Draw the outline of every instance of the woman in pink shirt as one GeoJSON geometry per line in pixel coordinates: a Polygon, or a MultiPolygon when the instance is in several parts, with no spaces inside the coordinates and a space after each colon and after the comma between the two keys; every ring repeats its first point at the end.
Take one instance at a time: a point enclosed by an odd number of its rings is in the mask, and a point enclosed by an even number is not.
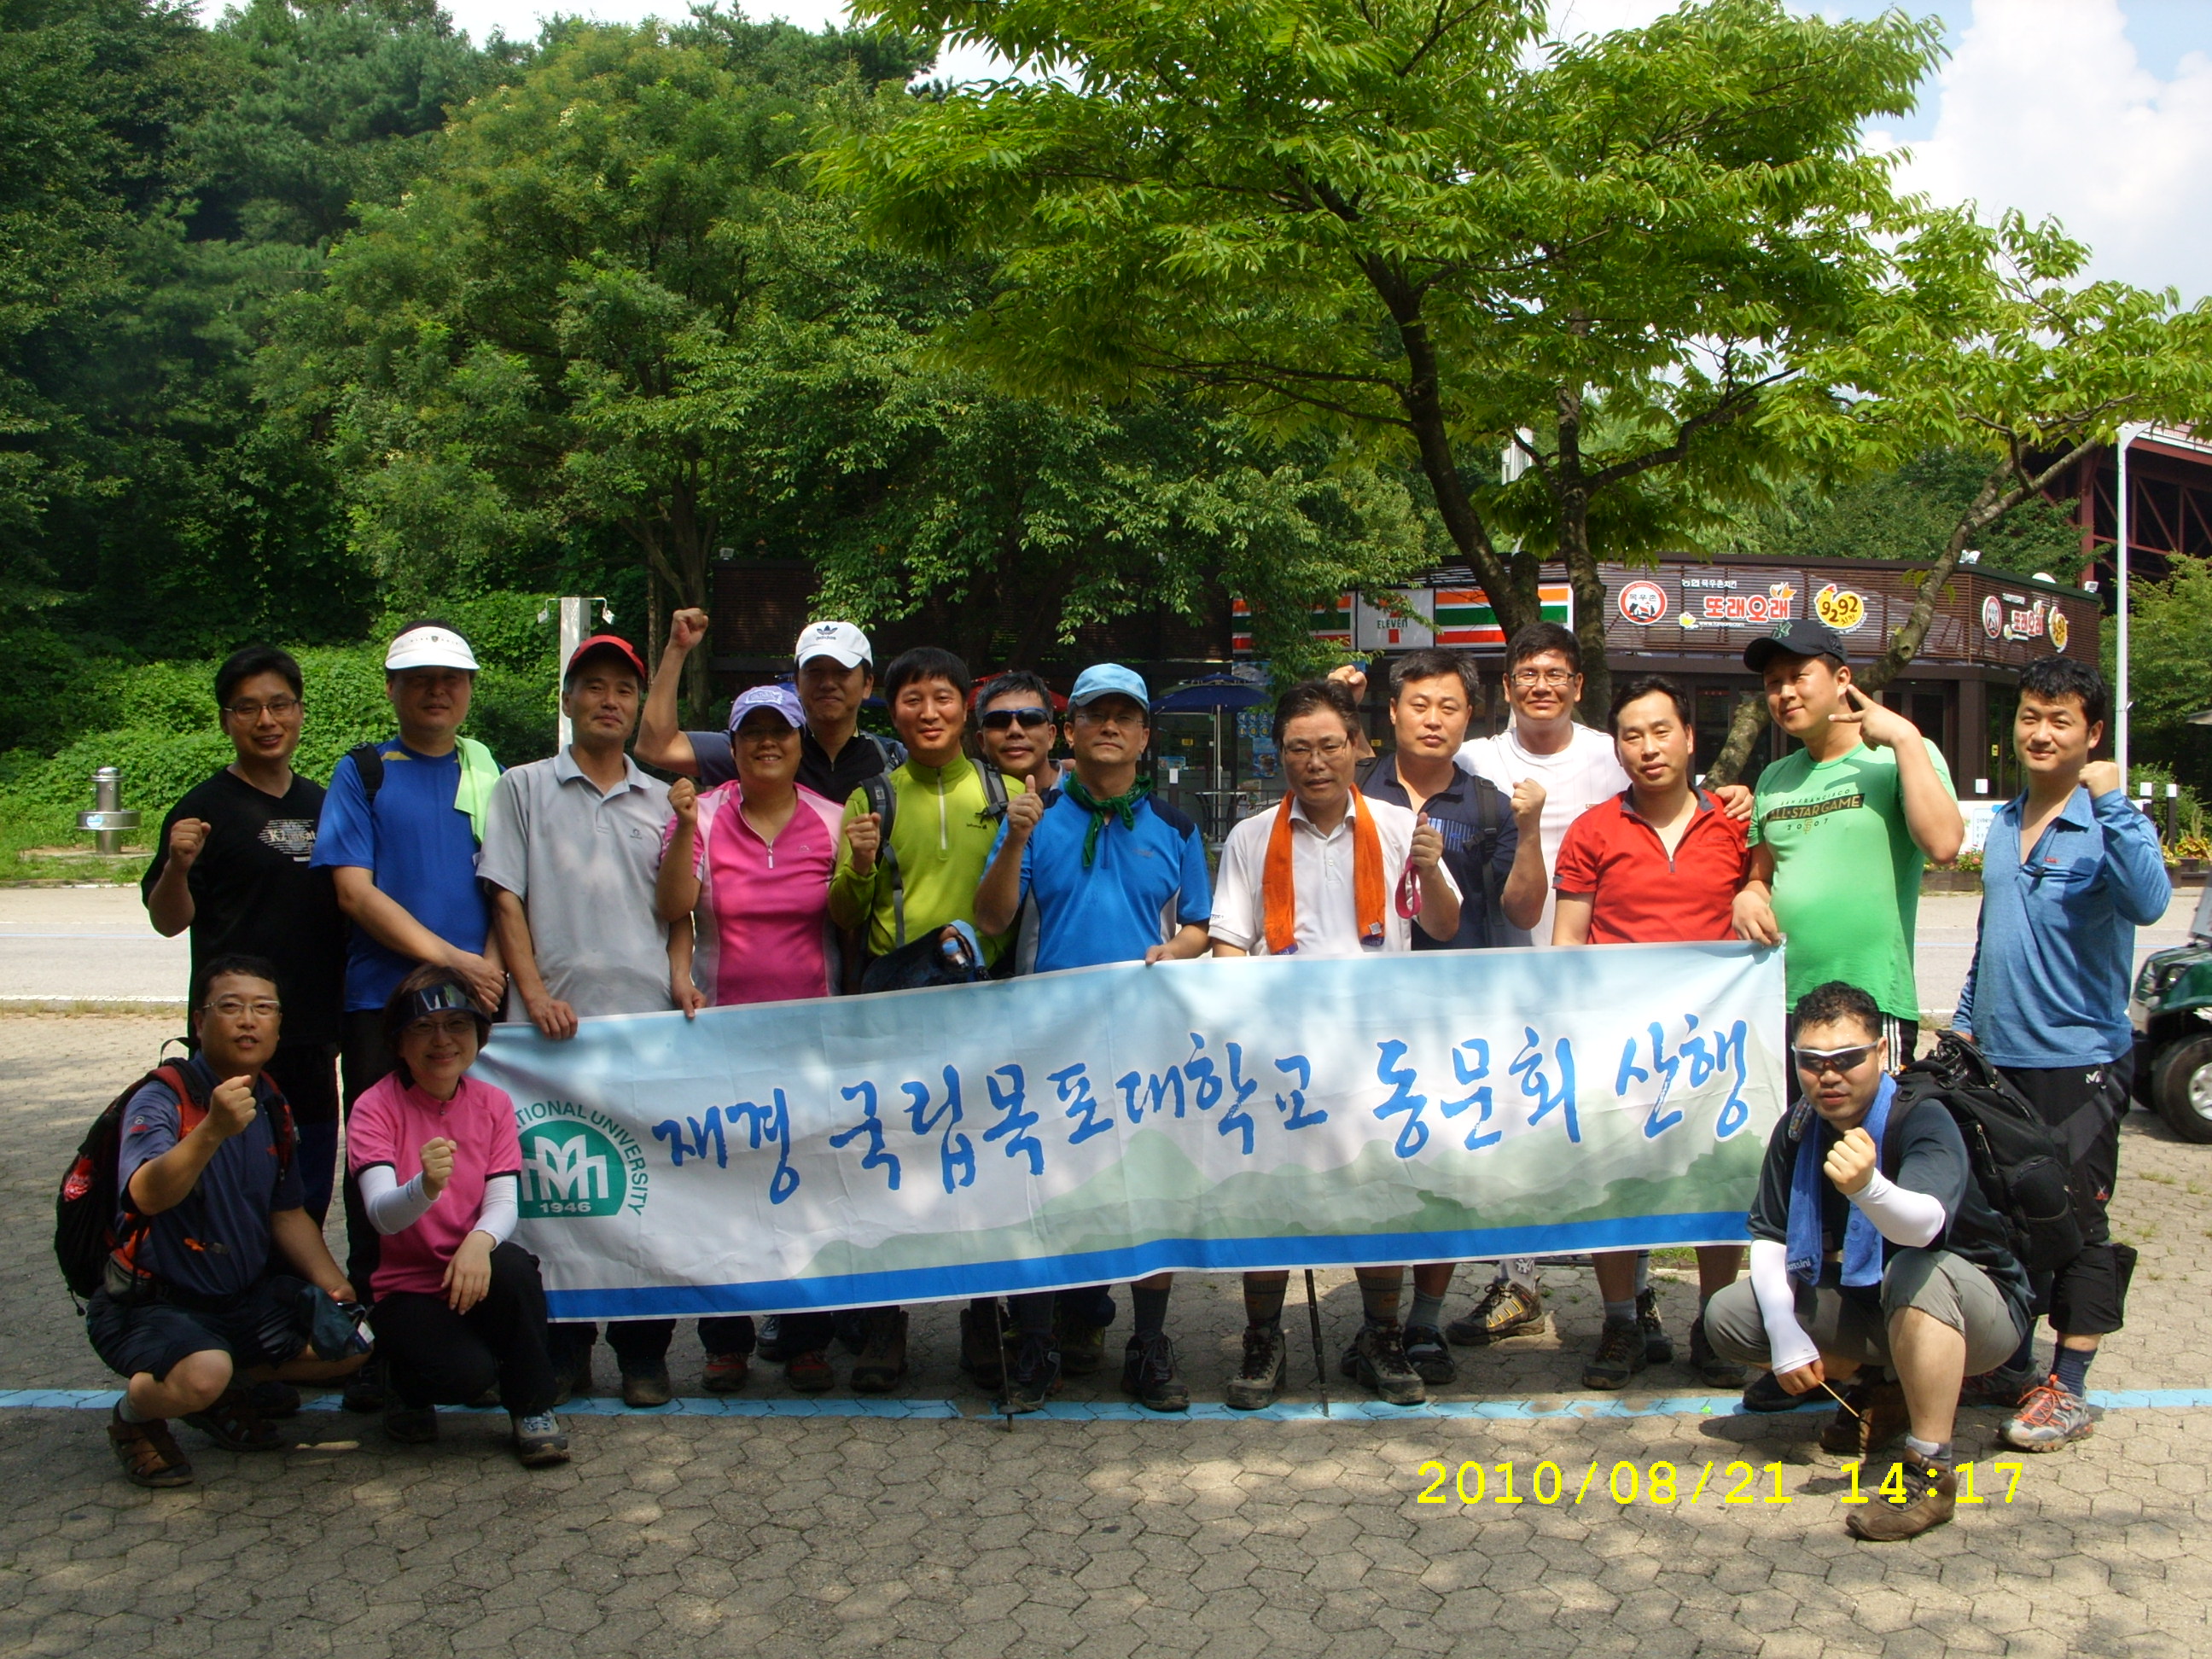
{"type": "Polygon", "coordinates": [[[384,1010],[384,1036],[399,1064],[357,1100],[347,1124],[348,1158],[370,1222],[382,1237],[371,1320],[393,1396],[385,1423],[393,1439],[420,1443],[437,1438],[437,1404],[472,1404],[495,1389],[511,1419],[514,1449],[526,1467],[567,1462],[568,1440],[551,1409],[556,1383],[547,1352],[547,1307],[535,1259],[509,1239],[518,1218],[521,1153],[513,1102],[503,1091],[466,1075],[490,1029],[460,974],[442,965],[423,965],[400,981],[384,1010]]]}
{"type": "MultiPolygon", "coordinates": [[[[824,997],[830,994],[837,963],[828,906],[842,805],[797,785],[804,714],[791,687],[753,687],[736,700],[731,728],[737,779],[697,793],[688,779],[674,783],[657,892],[660,916],[672,924],[690,916],[694,952],[687,980],[680,937],[672,950],[675,997],[685,1009],[824,997]]],[[[782,1315],[776,1336],[788,1383],[796,1390],[819,1393],[836,1382],[826,1353],[835,1325],[828,1314],[782,1315]]],[[[709,1352],[709,1387],[719,1353],[752,1347],[750,1320],[739,1316],[701,1320],[701,1340],[709,1352]]]]}

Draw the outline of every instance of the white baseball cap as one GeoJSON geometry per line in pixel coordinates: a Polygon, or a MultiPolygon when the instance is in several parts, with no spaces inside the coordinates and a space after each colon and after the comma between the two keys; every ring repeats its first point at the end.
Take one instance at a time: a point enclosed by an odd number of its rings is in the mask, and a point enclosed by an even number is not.
{"type": "Polygon", "coordinates": [[[412,669],[441,667],[478,672],[479,665],[465,638],[449,629],[434,624],[422,624],[405,629],[391,642],[385,662],[386,674],[412,669]]]}
{"type": "Polygon", "coordinates": [[[872,647],[866,635],[853,623],[826,619],[811,623],[802,631],[794,650],[794,659],[800,666],[814,657],[829,656],[847,669],[864,664],[872,665],[872,647]]]}

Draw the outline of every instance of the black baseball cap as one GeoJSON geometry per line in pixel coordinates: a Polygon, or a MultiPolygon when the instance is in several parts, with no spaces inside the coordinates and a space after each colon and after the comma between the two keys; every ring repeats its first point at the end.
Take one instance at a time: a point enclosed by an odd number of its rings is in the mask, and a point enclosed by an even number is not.
{"type": "Polygon", "coordinates": [[[1814,617],[1796,617],[1782,623],[1771,635],[1752,641],[1744,650],[1743,662],[1753,672],[1762,673],[1768,662],[1778,653],[1806,658],[1823,656],[1832,659],[1838,666],[1847,665],[1848,659],[1844,639],[1837,630],[1814,617]]]}

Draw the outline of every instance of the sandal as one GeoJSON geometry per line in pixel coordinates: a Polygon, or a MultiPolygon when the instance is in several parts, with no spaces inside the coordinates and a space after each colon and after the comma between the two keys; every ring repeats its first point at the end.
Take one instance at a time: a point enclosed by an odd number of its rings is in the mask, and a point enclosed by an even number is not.
{"type": "Polygon", "coordinates": [[[191,1484],[195,1479],[191,1465],[173,1438],[165,1420],[157,1419],[132,1423],[123,1420],[118,1411],[106,1426],[112,1449],[128,1480],[144,1488],[174,1488],[191,1484]]]}
{"type": "Polygon", "coordinates": [[[282,1434],[255,1409],[249,1389],[234,1387],[228,1389],[207,1408],[185,1415],[182,1420],[200,1430],[223,1449],[234,1452],[250,1452],[276,1449],[283,1444],[282,1434]]]}

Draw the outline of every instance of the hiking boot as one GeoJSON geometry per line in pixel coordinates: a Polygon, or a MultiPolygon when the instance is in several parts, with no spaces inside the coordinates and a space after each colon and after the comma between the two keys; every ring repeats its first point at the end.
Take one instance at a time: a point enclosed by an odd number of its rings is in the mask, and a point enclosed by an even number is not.
{"type": "Polygon", "coordinates": [[[438,1417],[434,1405],[410,1408],[395,1397],[387,1404],[383,1415],[383,1427],[387,1437],[398,1443],[408,1444],[426,1444],[434,1443],[439,1437],[438,1417]]]}
{"type": "Polygon", "coordinates": [[[1091,1376],[1101,1370],[1105,1363],[1105,1331],[1103,1327],[1073,1316],[1064,1308],[1056,1310],[1054,1335],[1060,1357],[1063,1373],[1072,1376],[1091,1376]]]}
{"type": "Polygon", "coordinates": [[[512,1415],[514,1448],[519,1461],[526,1467],[542,1467],[568,1462],[570,1455],[568,1438],[555,1415],[550,1411],[526,1416],[512,1415]]]}
{"type": "Polygon", "coordinates": [[[826,1349],[815,1349],[792,1354],[785,1363],[784,1374],[787,1385],[797,1393],[823,1393],[835,1386],[836,1377],[826,1349]]]}
{"type": "Polygon", "coordinates": [[[1024,1334],[1012,1364],[1006,1367],[1001,1403],[1003,1409],[1011,1414],[1038,1410],[1060,1387],[1061,1358],[1048,1334],[1024,1334]]]}
{"type": "Polygon", "coordinates": [[[152,1419],[136,1423],[126,1422],[119,1416],[119,1406],[106,1427],[112,1449],[128,1480],[144,1488],[174,1488],[193,1484],[193,1468],[174,1439],[165,1419],[152,1419]]]}
{"type": "Polygon", "coordinates": [[[625,1366],[621,1372],[621,1395],[625,1406],[634,1408],[649,1408],[668,1404],[673,1397],[670,1372],[664,1360],[641,1364],[635,1370],[625,1366]]]}
{"type": "Polygon", "coordinates": [[[1540,1331],[1547,1317],[1540,1293],[1510,1280],[1493,1280],[1470,1314],[1449,1322],[1444,1329],[1450,1342],[1461,1346],[1484,1346],[1540,1331]]]}
{"type": "Polygon", "coordinates": [[[1644,1336],[1646,1362],[1650,1364],[1671,1364],[1674,1357],[1674,1345],[1660,1316],[1658,1294],[1656,1287],[1648,1287],[1637,1294],[1636,1302],[1638,1323],[1644,1336]]]}
{"type": "Polygon", "coordinates": [[[1186,1412],[1189,1405],[1188,1391],[1177,1371],[1175,1348],[1164,1332],[1144,1336],[1133,1334],[1126,1343],[1121,1382],[1121,1391],[1135,1397],[1140,1405],[1157,1413],[1186,1412]]]}
{"type": "Polygon", "coordinates": [[[702,1376],[702,1387],[711,1394],[726,1394],[739,1391],[746,1386],[750,1375],[750,1357],[744,1352],[707,1354],[702,1376]]]}
{"type": "Polygon", "coordinates": [[[1425,1384],[1446,1385],[1456,1381],[1456,1364],[1442,1331],[1434,1327],[1408,1325],[1404,1328],[1402,1342],[1404,1355],[1410,1366],[1425,1384]]]}
{"type": "Polygon", "coordinates": [[[1407,1358],[1400,1325],[1395,1320],[1385,1322],[1370,1321],[1364,1325],[1340,1361],[1340,1371],[1374,1393],[1386,1403],[1406,1406],[1425,1403],[1426,1394],[1423,1381],[1407,1358]]]}
{"type": "Polygon", "coordinates": [[[2087,1437],[2094,1430],[2094,1411],[2086,1399],[2068,1390],[2053,1373],[2027,1393],[2013,1416],[2002,1426],[2001,1437],[2009,1446],[2029,1452],[2053,1451],[2073,1441],[2087,1437]]]}
{"type": "Polygon", "coordinates": [[[1582,1385],[1587,1389],[1612,1390],[1621,1389],[1647,1365],[1644,1331],[1635,1319],[1609,1320],[1603,1327],[1596,1352],[1583,1370],[1582,1385]]]}
{"type": "Polygon", "coordinates": [[[182,1420],[196,1427],[225,1449],[239,1453],[272,1450],[283,1445],[283,1436],[252,1408],[250,1389],[234,1385],[203,1410],[185,1414],[182,1420]]]}
{"type": "Polygon", "coordinates": [[[1960,1401],[1962,1405],[1995,1407],[2009,1411],[2021,1405],[2032,1389],[2043,1381],[2043,1376],[2032,1364],[2014,1368],[2001,1366],[1990,1371],[1967,1377],[1962,1385],[1960,1401]]]}
{"type": "Polygon", "coordinates": [[[271,1379],[248,1384],[248,1394],[253,1407],[264,1419],[274,1420],[289,1419],[297,1415],[303,1407],[303,1398],[299,1389],[284,1382],[271,1379]]]}
{"type": "Polygon", "coordinates": [[[1864,1458],[1903,1435],[1911,1424],[1901,1385],[1894,1381],[1867,1379],[1857,1376],[1838,1390],[1843,1404],[1819,1434],[1821,1449],[1840,1456],[1864,1458]]]}
{"type": "Polygon", "coordinates": [[[1745,1367],[1720,1356],[1712,1347],[1707,1336],[1703,1319],[1701,1316],[1693,1320],[1690,1333],[1688,1366],[1711,1386],[1740,1391],[1745,1385],[1745,1367]]]}
{"type": "Polygon", "coordinates": [[[887,1393],[902,1383],[906,1378],[908,1316],[903,1308],[875,1309],[867,1316],[866,1340],[851,1373],[851,1387],[861,1393],[887,1393]]]}
{"type": "Polygon", "coordinates": [[[765,1363],[781,1363],[793,1357],[783,1351],[780,1315],[767,1315],[759,1321],[755,1353],[765,1363]]]}
{"type": "Polygon", "coordinates": [[[1744,1389],[1741,1403],[1745,1411],[1759,1413],[1778,1413],[1793,1411],[1804,1402],[1782,1387],[1772,1370],[1761,1370],[1744,1389]]]}
{"type": "Polygon", "coordinates": [[[1229,1382],[1224,1391],[1224,1405],[1235,1410],[1256,1410],[1269,1405],[1283,1383],[1286,1369],[1287,1341],[1279,1322],[1263,1325],[1248,1325],[1243,1334],[1243,1358],[1239,1375],[1229,1382]]]}
{"type": "Polygon", "coordinates": [[[1864,1507],[1854,1510],[1844,1522],[1850,1535],[1867,1541],[1898,1541],[1909,1539],[1953,1519],[1956,1477],[1951,1467],[1929,1463],[1908,1447],[1899,1468],[1905,1492],[1901,1502],[1874,1495],[1864,1507]]]}
{"type": "Polygon", "coordinates": [[[990,1309],[963,1308],[959,1316],[960,1345],[959,1369],[988,1392],[995,1392],[1004,1385],[1004,1348],[999,1322],[990,1309]]]}
{"type": "Polygon", "coordinates": [[[580,1341],[562,1335],[571,1327],[553,1327],[554,1340],[548,1344],[555,1383],[554,1407],[566,1405],[575,1395],[590,1395],[592,1389],[592,1357],[597,1340],[589,1337],[580,1341]]]}

